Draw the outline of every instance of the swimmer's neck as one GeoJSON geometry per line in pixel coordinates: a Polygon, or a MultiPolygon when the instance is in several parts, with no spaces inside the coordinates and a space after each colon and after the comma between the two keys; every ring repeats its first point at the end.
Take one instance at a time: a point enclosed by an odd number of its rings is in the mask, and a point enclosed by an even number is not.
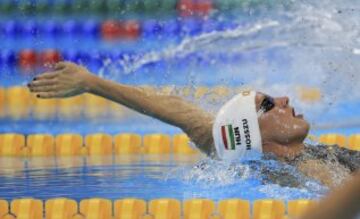
{"type": "Polygon", "coordinates": [[[295,143],[284,145],[276,143],[270,142],[264,142],[263,145],[263,151],[266,153],[272,153],[276,155],[279,160],[284,160],[282,161],[288,160],[292,160],[301,154],[305,147],[303,143],[295,143]]]}

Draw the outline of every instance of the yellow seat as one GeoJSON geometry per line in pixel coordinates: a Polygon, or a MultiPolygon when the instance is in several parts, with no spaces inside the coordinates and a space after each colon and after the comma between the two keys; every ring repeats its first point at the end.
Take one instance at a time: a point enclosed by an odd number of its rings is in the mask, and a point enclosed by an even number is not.
{"type": "Polygon", "coordinates": [[[175,154],[194,154],[198,152],[198,151],[190,146],[190,141],[189,137],[185,134],[178,134],[173,136],[173,150],[175,154]]]}
{"type": "Polygon", "coordinates": [[[72,218],[77,212],[78,207],[77,206],[77,202],[73,200],[64,198],[58,198],[54,199],[50,199],[46,201],[45,206],[45,218],[48,219],[72,219],[72,218]]]}
{"type": "Polygon", "coordinates": [[[192,199],[190,200],[186,200],[183,207],[184,209],[184,219],[208,219],[213,213],[215,208],[215,204],[212,200],[204,199],[192,199]]]}
{"type": "Polygon", "coordinates": [[[171,149],[170,144],[170,136],[163,134],[151,134],[149,135],[145,135],[143,139],[144,151],[148,154],[166,154],[170,153],[171,149]]]}
{"type": "Polygon", "coordinates": [[[15,215],[17,219],[39,219],[43,218],[43,202],[40,200],[29,198],[25,198],[23,199],[16,199],[11,202],[11,213],[15,215]]]}
{"type": "Polygon", "coordinates": [[[87,118],[97,118],[102,117],[107,115],[109,108],[109,106],[110,102],[104,98],[91,94],[84,94],[84,104],[85,108],[84,109],[84,113],[87,118]]]}
{"type": "Polygon", "coordinates": [[[6,105],[5,103],[7,115],[11,118],[14,119],[22,119],[28,117],[30,111],[32,106],[32,103],[33,99],[28,88],[20,86],[15,86],[17,87],[11,87],[6,90],[5,95],[6,105]]]}
{"type": "Polygon", "coordinates": [[[77,155],[81,155],[81,152],[83,144],[83,139],[81,135],[77,134],[63,134],[56,136],[55,145],[56,156],[66,156],[77,155]]]}
{"type": "Polygon", "coordinates": [[[209,90],[209,88],[207,87],[202,86],[198,86],[195,91],[194,96],[196,99],[200,99],[201,98],[207,94],[208,94],[209,90]]]}
{"type": "Polygon", "coordinates": [[[128,198],[130,199],[115,200],[114,205],[115,219],[140,219],[145,214],[146,210],[146,203],[144,200],[138,199],[134,199],[128,198]]]}
{"type": "Polygon", "coordinates": [[[63,98],[58,100],[58,116],[62,119],[78,119],[82,116],[84,101],[84,95],[78,95],[78,96],[67,98],[63,98]]]}
{"type": "Polygon", "coordinates": [[[108,135],[109,134],[98,133],[96,134],[87,135],[85,139],[85,147],[86,145],[88,155],[111,155],[113,150],[112,147],[112,136],[108,135]]]}
{"type": "Polygon", "coordinates": [[[258,200],[254,201],[253,210],[253,219],[264,219],[262,218],[271,219],[277,219],[282,218],[285,214],[285,205],[283,201],[277,200],[263,199],[265,200],[258,200]]]}
{"type": "Polygon", "coordinates": [[[346,142],[346,137],[344,135],[334,134],[325,134],[320,136],[319,141],[321,143],[329,145],[335,145],[335,144],[340,146],[341,147],[345,147],[347,145],[346,142]]]}
{"type": "Polygon", "coordinates": [[[0,118],[5,116],[5,92],[4,88],[0,87],[0,118]]]}
{"type": "Polygon", "coordinates": [[[114,137],[114,150],[116,155],[123,154],[137,154],[141,152],[141,136],[136,134],[119,134],[115,136],[114,137]]]}
{"type": "Polygon", "coordinates": [[[229,200],[225,200],[219,201],[218,205],[219,213],[222,219],[250,219],[250,205],[249,201],[238,199],[227,199],[229,200]]]}
{"type": "Polygon", "coordinates": [[[30,156],[47,156],[54,155],[54,138],[52,135],[44,134],[35,134],[27,136],[27,146],[29,153],[30,156]]]}
{"type": "Polygon", "coordinates": [[[154,199],[156,200],[151,200],[149,203],[149,214],[155,219],[180,219],[181,211],[181,202],[175,199],[154,199]]]}
{"type": "Polygon", "coordinates": [[[1,219],[4,215],[8,214],[9,206],[8,202],[5,200],[0,200],[0,217],[1,219]]]}
{"type": "Polygon", "coordinates": [[[81,201],[80,204],[80,213],[85,216],[86,219],[112,219],[112,203],[110,200],[98,198],[94,198],[92,199],[86,199],[81,201]]]}
{"type": "Polygon", "coordinates": [[[304,212],[310,208],[314,207],[316,205],[316,201],[311,200],[307,200],[301,199],[303,200],[294,200],[288,201],[288,216],[291,218],[297,218],[301,216],[304,212]]]}
{"type": "Polygon", "coordinates": [[[33,116],[37,119],[48,119],[52,118],[56,116],[56,111],[57,107],[58,99],[49,99],[33,98],[33,106],[32,110],[33,116]]]}
{"type": "Polygon", "coordinates": [[[297,90],[298,95],[301,101],[302,100],[304,102],[312,103],[320,101],[322,96],[321,91],[319,88],[315,87],[298,87],[297,90]]]}
{"type": "Polygon", "coordinates": [[[349,138],[348,143],[349,141],[348,147],[349,149],[354,150],[360,151],[360,134],[354,134],[356,135],[351,135],[349,138]]]}
{"type": "Polygon", "coordinates": [[[18,156],[22,155],[22,151],[25,146],[25,138],[24,136],[19,134],[8,133],[6,134],[0,134],[0,156],[18,156]]]}

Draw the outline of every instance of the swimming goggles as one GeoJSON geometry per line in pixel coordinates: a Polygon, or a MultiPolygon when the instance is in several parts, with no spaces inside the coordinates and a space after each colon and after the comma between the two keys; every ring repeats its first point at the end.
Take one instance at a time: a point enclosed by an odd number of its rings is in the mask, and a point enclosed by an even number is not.
{"type": "Polygon", "coordinates": [[[266,95],[261,104],[260,103],[260,108],[258,112],[257,113],[258,117],[259,117],[266,112],[267,112],[274,108],[275,106],[275,99],[271,97],[266,95]]]}

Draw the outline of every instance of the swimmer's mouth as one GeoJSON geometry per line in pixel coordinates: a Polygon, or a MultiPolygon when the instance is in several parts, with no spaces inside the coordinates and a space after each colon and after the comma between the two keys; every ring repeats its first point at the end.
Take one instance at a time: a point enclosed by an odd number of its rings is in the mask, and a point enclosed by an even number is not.
{"type": "Polygon", "coordinates": [[[301,114],[296,115],[295,110],[293,107],[292,110],[293,117],[303,119],[303,115],[301,114]]]}

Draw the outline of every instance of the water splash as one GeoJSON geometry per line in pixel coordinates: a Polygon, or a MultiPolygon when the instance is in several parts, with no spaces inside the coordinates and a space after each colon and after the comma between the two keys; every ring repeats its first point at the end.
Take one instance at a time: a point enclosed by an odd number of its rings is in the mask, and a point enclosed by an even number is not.
{"type": "Polygon", "coordinates": [[[237,28],[233,30],[215,31],[210,33],[206,33],[192,38],[185,38],[180,44],[175,47],[166,49],[162,51],[158,52],[151,52],[144,55],[140,58],[131,63],[125,61],[121,63],[124,69],[125,73],[129,73],[133,72],[137,70],[141,67],[149,63],[156,62],[162,60],[166,60],[177,57],[183,57],[196,51],[200,51],[203,49],[213,45],[218,41],[222,40],[226,40],[234,38],[239,39],[239,38],[255,34],[265,29],[277,26],[280,24],[275,21],[266,21],[257,23],[247,28],[237,28]]]}
{"type": "MultiPolygon", "coordinates": [[[[272,160],[268,160],[254,161],[246,163],[232,163],[209,159],[204,159],[193,166],[177,167],[165,174],[166,181],[176,182],[181,184],[190,191],[196,191],[195,196],[202,197],[209,196],[203,194],[209,191],[217,192],[215,196],[219,196],[223,195],[228,196],[240,197],[267,198],[280,198],[284,200],[299,198],[319,198],[327,192],[327,188],[323,186],[319,183],[303,175],[294,167],[272,160]]],[[[186,195],[193,197],[194,193],[186,195]]]]}
{"type": "MultiPolygon", "coordinates": [[[[249,20],[248,25],[240,24],[236,28],[202,34],[198,36],[186,38],[176,46],[171,46],[160,51],[151,51],[133,59],[128,56],[121,60],[116,61],[123,69],[126,74],[131,73],[150,63],[172,59],[179,57],[184,57],[194,52],[209,53],[213,52],[217,53],[226,52],[231,55],[257,50],[266,50],[272,47],[306,47],[318,49],[328,49],[341,51],[347,50],[352,54],[358,54],[360,49],[358,37],[360,32],[346,22],[341,22],[342,18],[336,17],[340,11],[329,8],[320,8],[310,4],[298,3],[293,11],[280,11],[276,14],[272,13],[270,18],[262,18],[263,16],[253,21],[249,20]]],[[[106,64],[108,67],[111,63],[106,64]]],[[[358,26],[358,22],[354,24],[358,26]]]]}
{"type": "Polygon", "coordinates": [[[179,178],[186,182],[194,183],[198,183],[206,186],[207,187],[213,187],[231,185],[241,180],[251,179],[255,177],[251,171],[249,166],[245,164],[236,163],[229,163],[224,161],[220,161],[208,158],[206,158],[195,165],[191,167],[181,167],[173,169],[170,173],[168,173],[166,178],[169,179],[174,177],[179,178]]]}
{"type": "MultiPolygon", "coordinates": [[[[326,94],[322,106],[328,105],[335,102],[342,102],[349,98],[360,99],[360,90],[355,88],[360,85],[360,76],[356,72],[360,67],[357,61],[359,53],[360,43],[359,37],[360,23],[356,18],[357,6],[352,4],[323,1],[327,3],[319,5],[314,3],[302,2],[297,3],[288,11],[281,10],[246,20],[247,24],[241,21],[244,17],[239,18],[239,24],[236,28],[208,33],[186,38],[177,45],[170,46],[159,51],[151,51],[135,56],[126,56],[119,60],[106,63],[102,71],[119,73],[119,68],[122,73],[128,74],[138,71],[151,63],[164,62],[176,67],[168,66],[160,71],[171,76],[178,74],[188,77],[186,72],[197,72],[199,78],[211,71],[215,80],[222,81],[224,85],[232,82],[236,84],[244,83],[253,85],[260,89],[276,94],[281,93],[291,93],[295,84],[301,84],[320,87],[322,92],[326,94]],[[177,69],[175,62],[182,59],[190,58],[186,69],[177,69]],[[199,63],[205,59],[211,69],[205,70],[197,70],[205,64],[199,63]],[[347,80],[349,86],[337,86],[339,80],[347,80]],[[195,54],[202,57],[199,62],[190,56],[195,54]],[[350,88],[353,93],[350,98],[347,94],[350,88]],[[352,8],[355,12],[347,15],[352,8]]],[[[298,103],[302,110],[310,110],[308,105],[302,106],[298,103]]],[[[323,107],[315,111],[323,111],[323,107]]],[[[110,74],[115,77],[119,74],[110,74]]]]}

